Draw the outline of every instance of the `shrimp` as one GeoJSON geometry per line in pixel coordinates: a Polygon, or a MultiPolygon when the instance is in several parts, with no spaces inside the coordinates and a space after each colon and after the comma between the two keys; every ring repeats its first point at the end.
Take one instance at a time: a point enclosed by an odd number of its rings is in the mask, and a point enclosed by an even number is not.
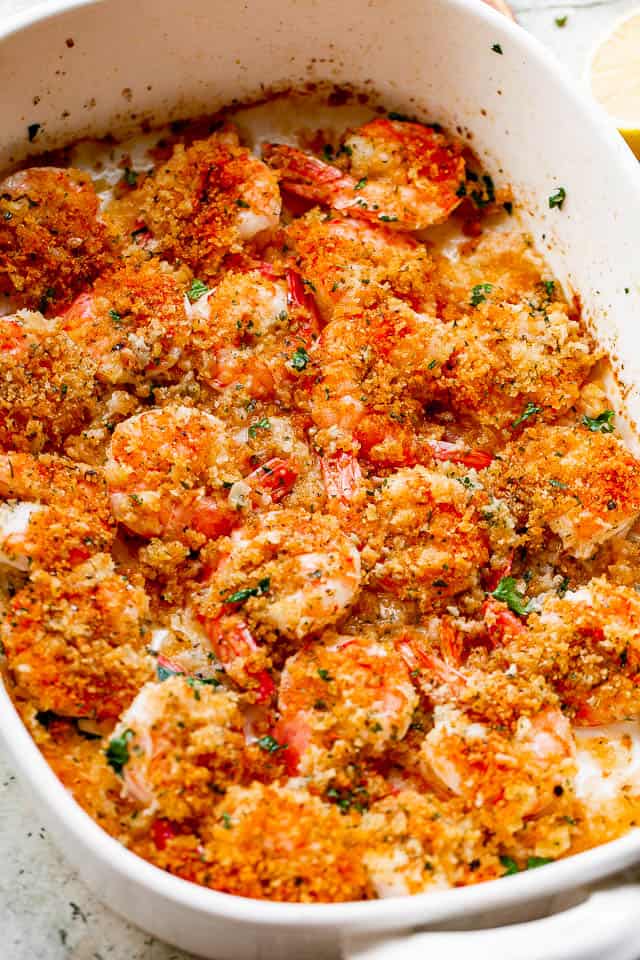
{"type": "Polygon", "coordinates": [[[93,554],[107,552],[115,539],[115,525],[112,518],[105,481],[101,470],[51,455],[34,456],[22,453],[0,453],[0,496],[7,502],[0,504],[0,566],[26,571],[40,567],[55,573],[83,562],[93,554]]]}
{"type": "Polygon", "coordinates": [[[579,559],[589,559],[606,540],[625,535],[640,514],[640,464],[615,436],[607,433],[593,432],[581,426],[535,426],[507,445],[487,473],[487,486],[506,500],[520,528],[526,528],[525,541],[535,546],[542,545],[547,530],[556,535],[567,553],[579,559]]]}
{"type": "Polygon", "coordinates": [[[199,377],[218,390],[237,389],[241,383],[251,397],[267,401],[280,393],[297,378],[295,356],[303,357],[320,330],[313,303],[300,288],[301,280],[292,269],[280,272],[265,263],[259,267],[244,272],[228,271],[216,287],[203,293],[190,307],[193,330],[186,361],[199,377]]]}
{"type": "Polygon", "coordinates": [[[155,815],[178,822],[210,811],[213,794],[223,794],[229,785],[242,781],[246,766],[243,720],[236,695],[228,691],[213,688],[210,681],[175,675],[160,683],[147,682],[124,712],[108,740],[107,759],[123,779],[123,793],[142,808],[146,816],[155,815]]]}
{"type": "Polygon", "coordinates": [[[451,350],[451,359],[438,383],[441,389],[440,402],[457,413],[467,415],[484,426],[512,431],[532,416],[552,421],[576,403],[583,385],[598,356],[594,345],[566,304],[558,300],[540,283],[536,297],[524,298],[514,303],[502,299],[499,284],[482,283],[468,290],[464,313],[454,310],[455,322],[446,328],[451,350]]]}
{"type": "Polygon", "coordinates": [[[372,290],[383,289],[397,299],[405,301],[418,312],[436,313],[433,284],[434,263],[425,246],[410,236],[398,234],[383,226],[375,226],[350,217],[327,217],[315,210],[291,222],[284,232],[285,244],[291,249],[297,266],[308,283],[312,284],[315,297],[324,320],[328,321],[337,306],[358,300],[361,304],[368,302],[372,290]]]}
{"type": "Polygon", "coordinates": [[[0,184],[0,292],[14,297],[17,305],[54,314],[67,304],[113,262],[117,247],[114,231],[98,214],[98,198],[88,175],[77,170],[52,167],[33,167],[12,174],[0,184]]]}
{"type": "Polygon", "coordinates": [[[369,886],[362,860],[362,847],[356,826],[358,817],[353,813],[342,814],[335,805],[328,804],[292,782],[283,785],[255,783],[248,787],[232,786],[218,804],[205,832],[204,863],[205,882],[216,889],[242,896],[261,899],[303,902],[333,902],[360,899],[369,895],[369,886]]]}
{"type": "Polygon", "coordinates": [[[614,584],[603,578],[596,578],[560,597],[550,594],[543,598],[539,612],[534,611],[528,615],[525,631],[509,638],[496,652],[496,660],[514,665],[518,669],[542,674],[556,690],[576,724],[585,726],[640,718],[640,598],[633,588],[614,584]]]}
{"type": "Polygon", "coordinates": [[[191,324],[185,308],[184,288],[171,272],[149,263],[140,265],[128,263],[113,272],[99,277],[90,292],[83,292],[74,302],[61,320],[61,327],[96,365],[98,378],[109,384],[136,384],[139,380],[165,378],[181,357],[191,333],[191,324]]]}
{"type": "Polygon", "coordinates": [[[176,538],[197,546],[206,538],[228,533],[234,523],[235,509],[228,503],[225,485],[229,486],[238,478],[237,445],[226,433],[223,423],[212,415],[194,408],[173,405],[140,413],[119,424],[114,430],[105,469],[114,517],[133,532],[146,538],[159,537],[176,538]]]}
{"type": "Polygon", "coordinates": [[[304,647],[286,661],[281,678],[278,697],[279,720],[276,729],[276,739],[287,746],[287,758],[290,769],[305,776],[363,756],[378,756],[405,736],[418,701],[407,667],[390,642],[365,636],[337,636],[329,634],[304,647]]]}
{"type": "Polygon", "coordinates": [[[457,799],[443,800],[430,793],[423,794],[411,789],[403,789],[375,802],[364,815],[361,830],[366,847],[363,859],[376,894],[380,898],[403,896],[501,877],[504,871],[497,856],[488,851],[483,841],[483,831],[457,799]]]}
{"type": "Polygon", "coordinates": [[[421,756],[427,772],[472,808],[485,808],[508,830],[519,829],[524,818],[540,813],[568,793],[575,771],[575,745],[570,723],[557,707],[547,706],[530,715],[515,712],[510,724],[495,725],[453,704],[442,704],[435,707],[434,726],[422,743],[421,756]]]}
{"type": "Polygon", "coordinates": [[[379,483],[364,512],[362,524],[369,537],[369,547],[375,560],[368,565],[366,580],[404,599],[417,601],[421,609],[426,612],[447,605],[454,596],[464,590],[472,589],[478,584],[479,570],[489,559],[486,538],[480,526],[476,492],[470,492],[456,479],[420,466],[399,470],[379,483]]]}
{"type": "Polygon", "coordinates": [[[371,121],[346,135],[336,157],[336,165],[331,165],[292,147],[270,143],[263,147],[263,154],[268,163],[279,171],[283,187],[291,192],[359,218],[387,225],[393,230],[416,231],[444,221],[461,201],[460,187],[465,178],[465,166],[460,146],[432,128],[418,123],[380,118],[371,121]]]}
{"type": "Polygon", "coordinates": [[[0,636],[17,693],[29,698],[39,711],[51,711],[62,716],[94,718],[99,721],[115,719],[134,697],[140,686],[152,676],[152,662],[145,649],[148,620],[148,602],[144,590],[116,572],[110,556],[100,553],[60,578],[42,570],[35,571],[29,582],[10,600],[8,613],[0,628],[0,636]]]}
{"type": "Polygon", "coordinates": [[[36,453],[45,448],[61,445],[66,437],[89,420],[94,410],[95,365],[55,322],[45,320],[41,314],[22,310],[15,315],[0,317],[0,447],[36,453]]]}
{"type": "MultiPolygon", "coordinates": [[[[378,462],[401,465],[432,456],[429,449],[419,450],[414,432],[424,419],[423,404],[436,390],[436,381],[451,352],[438,323],[428,316],[417,313],[401,301],[385,298],[374,309],[342,308],[337,311],[332,321],[324,328],[312,356],[319,373],[314,378],[310,399],[311,416],[319,430],[328,432],[327,441],[342,435],[347,447],[354,441],[364,457],[378,462]]],[[[324,446],[324,432],[317,440],[324,446]]]]}
{"type": "Polygon", "coordinates": [[[306,637],[336,623],[344,616],[355,599],[360,585],[360,558],[357,548],[341,530],[336,519],[330,516],[309,514],[291,509],[257,514],[244,526],[233,531],[226,547],[220,544],[220,562],[197,595],[192,598],[190,618],[201,626],[230,677],[241,686],[261,685],[262,700],[270,692],[263,673],[270,663],[269,649],[274,645],[274,635],[298,643],[306,637]]]}
{"type": "Polygon", "coordinates": [[[238,134],[231,125],[203,140],[194,141],[190,146],[176,144],[171,157],[146,178],[139,188],[131,192],[123,203],[133,213],[137,230],[146,226],[151,233],[154,250],[170,260],[188,263],[198,277],[207,278],[214,276],[226,254],[241,252],[244,245],[262,232],[278,225],[281,208],[277,177],[268,167],[239,144],[238,134]]]}

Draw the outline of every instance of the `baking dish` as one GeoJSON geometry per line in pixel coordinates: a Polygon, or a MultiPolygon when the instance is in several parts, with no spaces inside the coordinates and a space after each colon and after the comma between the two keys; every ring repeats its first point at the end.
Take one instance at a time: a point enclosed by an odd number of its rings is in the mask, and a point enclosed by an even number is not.
{"type": "MultiPolygon", "coordinates": [[[[151,121],[208,112],[229,101],[254,97],[264,90],[328,80],[376,92],[389,109],[409,111],[459,129],[498,180],[509,179],[521,204],[525,223],[569,292],[579,293],[588,322],[613,359],[620,384],[619,406],[630,438],[640,417],[640,338],[636,318],[640,310],[640,277],[635,254],[640,213],[640,173],[630,152],[595,106],[584,100],[549,55],[528,34],[475,0],[274,0],[270,3],[186,0],[178,8],[167,0],[141,0],[134,8],[120,0],[95,3],[48,3],[4,26],[0,40],[1,129],[0,168],[9,166],[25,155],[75,138],[151,121]],[[549,206],[548,197],[561,185],[568,196],[561,210],[549,206]]],[[[479,886],[370,903],[303,905],[250,901],[196,887],[162,872],[124,850],[77,807],[43,761],[2,688],[0,692],[0,734],[45,822],[84,878],[111,907],[157,935],[202,956],[233,960],[259,956],[300,958],[317,955],[374,956],[359,936],[381,937],[472,914],[535,901],[559,891],[576,887],[640,860],[640,832],[536,871],[479,886]]],[[[623,888],[601,894],[557,920],[551,931],[540,922],[484,940],[489,950],[508,957],[632,956],[627,950],[638,933],[636,890],[623,888]]],[[[427,934],[415,947],[436,957],[483,949],[474,934],[427,934]]],[[[408,941],[395,939],[384,946],[385,958],[408,953],[408,941]]]]}

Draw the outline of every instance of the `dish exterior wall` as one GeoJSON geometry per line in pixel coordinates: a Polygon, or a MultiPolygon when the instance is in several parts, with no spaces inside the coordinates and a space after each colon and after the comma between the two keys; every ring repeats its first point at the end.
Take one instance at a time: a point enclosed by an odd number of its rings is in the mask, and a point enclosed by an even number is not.
{"type": "MultiPolygon", "coordinates": [[[[640,421],[640,269],[637,254],[637,225],[640,221],[640,171],[634,158],[597,110],[581,100],[555,62],[526,33],[473,0],[310,0],[260,2],[256,0],[183,0],[178,16],[171,0],[139,0],[134,9],[124,0],[105,0],[94,4],[47,3],[0,37],[0,167],[8,167],[30,153],[85,135],[95,135],[148,120],[208,113],[235,98],[248,99],[269,89],[327,80],[371,90],[389,107],[459,128],[499,182],[509,179],[522,206],[522,218],[569,292],[579,290],[586,316],[616,364],[628,421],[640,421]],[[562,210],[549,208],[548,197],[561,185],[568,194],[562,210]]],[[[536,872],[483,886],[380,903],[310,907],[249,902],[186,885],[134,858],[101,832],[66,796],[25,732],[4,690],[0,690],[0,731],[48,826],[87,881],[112,907],[161,937],[197,954],[227,960],[283,955],[302,960],[313,947],[337,948],[341,931],[398,929],[532,898],[580,884],[640,858],[640,839],[637,834],[536,872]]]]}

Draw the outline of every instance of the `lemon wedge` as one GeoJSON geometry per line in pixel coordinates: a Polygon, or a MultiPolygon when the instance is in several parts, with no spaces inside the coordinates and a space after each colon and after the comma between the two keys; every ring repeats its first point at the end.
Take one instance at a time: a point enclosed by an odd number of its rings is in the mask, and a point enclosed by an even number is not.
{"type": "Polygon", "coordinates": [[[593,96],[599,101],[615,122],[617,127],[636,156],[640,159],[640,10],[627,16],[617,24],[598,46],[592,56],[588,70],[588,78],[593,96]]]}

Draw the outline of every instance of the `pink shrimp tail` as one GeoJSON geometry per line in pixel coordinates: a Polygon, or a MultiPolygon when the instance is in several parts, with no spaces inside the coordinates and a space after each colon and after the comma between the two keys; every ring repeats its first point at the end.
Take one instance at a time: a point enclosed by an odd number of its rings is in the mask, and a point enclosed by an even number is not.
{"type": "Polygon", "coordinates": [[[263,157],[270,166],[280,172],[282,185],[286,190],[312,200],[328,202],[337,191],[351,185],[352,178],[345,175],[343,171],[297,149],[283,144],[264,144],[263,149],[263,157]]]}

